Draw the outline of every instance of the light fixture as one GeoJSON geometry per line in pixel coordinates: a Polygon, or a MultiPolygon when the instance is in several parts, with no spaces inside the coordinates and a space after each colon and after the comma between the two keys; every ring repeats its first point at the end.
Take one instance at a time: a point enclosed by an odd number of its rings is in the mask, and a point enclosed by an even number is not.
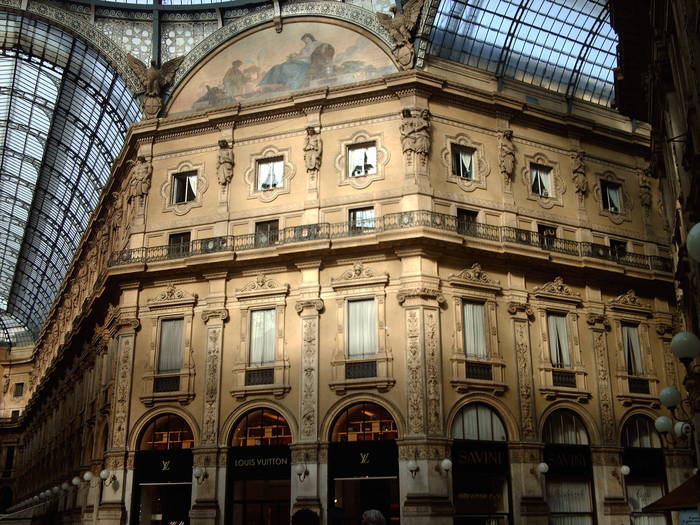
{"type": "Polygon", "coordinates": [[[58,486],[54,486],[51,490],[53,494],[58,494],[60,491],[60,487],[58,486]]]}
{"type": "Polygon", "coordinates": [[[83,480],[87,482],[91,482],[94,477],[93,473],[90,471],[86,471],[83,475],[83,480]]]}
{"type": "Polygon", "coordinates": [[[40,496],[36,495],[31,499],[35,502],[38,502],[40,498],[38,497],[40,496]]]}
{"type": "Polygon", "coordinates": [[[303,483],[309,473],[308,469],[305,463],[299,463],[294,466],[294,471],[297,476],[299,480],[299,481],[303,483]]]}
{"type": "Polygon", "coordinates": [[[104,482],[105,486],[112,485],[116,491],[118,487],[118,483],[116,475],[112,473],[107,469],[103,469],[100,473],[100,477],[104,482]]]}
{"type": "Polygon", "coordinates": [[[61,485],[61,489],[64,491],[67,491],[70,487],[69,483],[64,481],[61,485]]]}
{"type": "Polygon", "coordinates": [[[208,478],[208,474],[207,472],[203,467],[199,466],[195,466],[193,469],[193,474],[199,486],[200,485],[202,484],[204,480],[208,478]]]}
{"type": "Polygon", "coordinates": [[[666,416],[658,416],[654,422],[654,425],[657,431],[663,434],[669,433],[673,428],[673,422],[670,417],[666,416]]]}
{"type": "Polygon", "coordinates": [[[452,461],[448,458],[446,458],[441,461],[440,466],[442,470],[446,473],[448,473],[452,468],[452,461]]]}
{"type": "Polygon", "coordinates": [[[77,476],[76,476],[72,478],[72,481],[71,481],[74,486],[76,486],[80,485],[81,481],[79,477],[77,476]]]}
{"type": "Polygon", "coordinates": [[[662,389],[659,396],[659,399],[663,406],[672,410],[679,406],[681,402],[681,394],[679,390],[674,386],[669,386],[662,389]]]}
{"type": "Polygon", "coordinates": [[[537,466],[530,469],[530,471],[533,475],[538,476],[545,474],[549,471],[549,465],[545,462],[540,462],[537,466]]]}
{"type": "Polygon", "coordinates": [[[677,421],[674,426],[674,433],[676,437],[680,438],[686,436],[691,436],[693,428],[691,424],[687,422],[683,421],[677,421]]]}
{"type": "Polygon", "coordinates": [[[696,358],[700,355],[700,339],[694,334],[690,332],[679,332],[673,336],[671,343],[671,349],[673,353],[686,367],[696,358]]]}
{"type": "Polygon", "coordinates": [[[621,486],[623,483],[623,478],[629,475],[631,470],[629,466],[625,465],[622,465],[618,468],[613,469],[612,475],[616,478],[621,486]]]}
{"type": "Polygon", "coordinates": [[[688,252],[691,258],[700,263],[700,223],[697,223],[688,231],[686,239],[686,244],[688,252]]]}
{"type": "Polygon", "coordinates": [[[407,467],[413,479],[415,479],[416,475],[419,470],[419,467],[415,459],[412,459],[407,462],[407,467]]]}

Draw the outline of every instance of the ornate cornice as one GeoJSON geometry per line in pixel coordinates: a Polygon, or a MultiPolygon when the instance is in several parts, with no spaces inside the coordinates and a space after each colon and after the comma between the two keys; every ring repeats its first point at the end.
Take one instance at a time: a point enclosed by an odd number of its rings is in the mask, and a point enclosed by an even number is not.
{"type": "Polygon", "coordinates": [[[448,281],[453,284],[465,286],[474,286],[492,289],[501,289],[500,282],[497,280],[491,279],[481,268],[480,264],[475,262],[472,266],[461,271],[448,277],[448,281]]]}
{"type": "Polygon", "coordinates": [[[310,307],[314,309],[318,312],[322,311],[324,307],[324,301],[321,299],[311,299],[309,300],[301,300],[296,302],[295,306],[295,310],[297,314],[301,314],[305,308],[310,307]]]}
{"type": "Polygon", "coordinates": [[[628,291],[609,301],[608,306],[614,310],[625,310],[633,312],[648,314],[650,313],[650,308],[644,305],[637,296],[634,290],[628,290],[628,291]]]}
{"type": "Polygon", "coordinates": [[[537,296],[556,296],[561,298],[572,299],[579,301],[581,297],[579,292],[571,289],[568,285],[564,284],[563,278],[561,276],[557,276],[553,281],[545,283],[544,285],[534,288],[533,294],[537,296]]]}
{"type": "Polygon", "coordinates": [[[219,309],[215,309],[203,311],[201,315],[202,320],[206,323],[213,319],[219,319],[222,321],[226,321],[229,316],[228,310],[224,308],[219,309]]]}
{"type": "Polygon", "coordinates": [[[267,277],[264,273],[260,272],[253,281],[249,282],[242,288],[237,290],[236,296],[239,300],[245,298],[253,298],[257,296],[276,295],[286,295],[289,291],[289,284],[281,284],[274,280],[267,277]]]}
{"type": "Polygon", "coordinates": [[[359,286],[371,284],[385,284],[388,280],[388,273],[377,274],[371,268],[365,267],[362,262],[359,263],[354,263],[352,268],[342,273],[339,277],[331,279],[331,285],[335,288],[353,286],[359,286]]]}
{"type": "Polygon", "coordinates": [[[668,335],[672,334],[674,330],[672,325],[665,323],[661,323],[657,324],[656,329],[657,334],[661,336],[668,335]]]}
{"type": "Polygon", "coordinates": [[[167,285],[166,289],[159,293],[157,296],[147,300],[148,307],[169,306],[175,304],[187,304],[196,302],[197,294],[192,294],[182,289],[178,288],[172,283],[167,285]]]}
{"type": "Polygon", "coordinates": [[[417,287],[415,288],[403,289],[398,292],[397,297],[399,304],[403,304],[408,298],[423,298],[437,301],[438,304],[444,304],[446,301],[441,291],[440,290],[426,287],[417,287]]]}

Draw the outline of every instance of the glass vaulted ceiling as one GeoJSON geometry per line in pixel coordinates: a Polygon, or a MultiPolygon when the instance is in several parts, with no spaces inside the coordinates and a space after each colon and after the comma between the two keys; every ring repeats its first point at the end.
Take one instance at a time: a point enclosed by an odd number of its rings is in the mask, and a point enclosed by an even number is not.
{"type": "Polygon", "coordinates": [[[607,2],[603,0],[441,0],[433,23],[429,53],[441,57],[494,73],[497,77],[517,80],[562,93],[567,96],[609,106],[613,103],[613,69],[617,63],[616,55],[617,37],[610,25],[607,2]]]}
{"type": "Polygon", "coordinates": [[[15,333],[17,338],[23,337],[21,326],[36,335],[43,323],[109,175],[111,165],[121,148],[128,125],[140,117],[139,105],[110,65],[86,44],[67,33],[42,22],[0,11],[0,237],[0,327],[5,326],[4,334],[15,333]]]}

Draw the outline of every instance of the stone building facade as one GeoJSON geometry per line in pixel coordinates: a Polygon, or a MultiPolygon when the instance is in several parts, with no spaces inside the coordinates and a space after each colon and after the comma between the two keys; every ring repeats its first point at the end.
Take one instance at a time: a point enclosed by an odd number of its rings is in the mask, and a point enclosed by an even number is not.
{"type": "Polygon", "coordinates": [[[687,443],[662,441],[653,428],[660,386],[679,383],[679,368],[669,350],[676,321],[667,229],[656,205],[660,188],[646,177],[649,138],[646,126],[633,129],[611,110],[514,85],[500,89],[482,73],[436,58],[419,71],[402,69],[376,20],[352,5],[316,3],[276,27],[252,19],[206,41],[180,65],[164,116],[134,125],[36,348],[15,488],[18,515],[53,516],[66,522],[285,523],[296,508],[313,508],[328,523],[355,523],[359,512],[373,506],[401,523],[545,523],[574,518],[582,523],[631,523],[650,500],[686,480],[693,467],[687,443]],[[250,92],[231,59],[254,47],[256,39],[274,38],[295,55],[268,67],[268,91],[250,92]],[[351,63],[328,71],[329,42],[355,60],[333,35],[351,36],[366,63],[359,76],[351,63]]]}

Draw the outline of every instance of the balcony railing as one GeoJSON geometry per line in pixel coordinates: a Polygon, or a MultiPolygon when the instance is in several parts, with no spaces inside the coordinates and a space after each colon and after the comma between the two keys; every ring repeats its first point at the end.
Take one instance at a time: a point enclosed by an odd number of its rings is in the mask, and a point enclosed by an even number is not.
{"type": "Polygon", "coordinates": [[[552,370],[552,376],[553,386],[562,387],[572,388],[576,388],[576,373],[571,371],[557,370],[552,370]]]}
{"type": "Polygon", "coordinates": [[[274,368],[262,368],[258,369],[251,369],[245,371],[245,382],[246,386],[269,385],[274,383],[274,368]]]}
{"type": "Polygon", "coordinates": [[[630,393],[638,394],[642,394],[649,395],[650,391],[649,383],[648,379],[643,378],[629,377],[628,380],[628,387],[630,393]]]}
{"type": "Polygon", "coordinates": [[[505,226],[495,226],[459,219],[455,216],[422,210],[390,214],[373,219],[371,227],[365,224],[359,227],[357,222],[312,224],[285,228],[267,235],[253,234],[207,238],[183,244],[131,249],[113,252],[107,265],[111,267],[135,263],[148,263],[212,253],[244,251],[311,241],[340,239],[420,227],[452,232],[470,238],[524,245],[547,251],[582,257],[591,257],[615,262],[624,266],[672,272],[671,260],[663,257],[618,252],[605,245],[562,239],[527,230],[505,226]]]}
{"type": "Polygon", "coordinates": [[[466,377],[472,379],[492,381],[493,379],[493,374],[492,365],[488,363],[480,363],[466,362],[466,377]]]}
{"type": "Polygon", "coordinates": [[[345,375],[346,379],[357,379],[377,377],[377,361],[368,361],[354,362],[348,361],[345,365],[345,375]]]}

